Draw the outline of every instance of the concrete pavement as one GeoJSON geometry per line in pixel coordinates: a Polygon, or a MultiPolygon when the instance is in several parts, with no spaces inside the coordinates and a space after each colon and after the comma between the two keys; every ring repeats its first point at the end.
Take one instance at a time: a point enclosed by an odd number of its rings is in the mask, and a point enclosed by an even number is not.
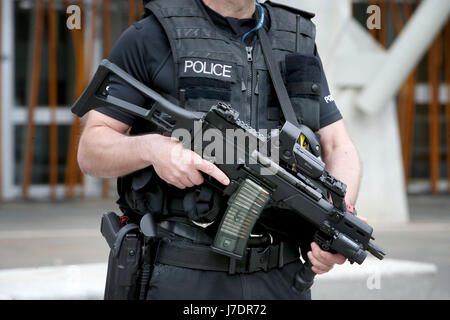
{"type": "Polygon", "coordinates": [[[40,202],[27,202],[0,204],[0,245],[2,249],[0,253],[0,269],[20,268],[42,266],[48,266],[106,262],[109,248],[99,232],[101,215],[104,211],[116,210],[114,200],[90,200],[88,201],[40,202]]]}

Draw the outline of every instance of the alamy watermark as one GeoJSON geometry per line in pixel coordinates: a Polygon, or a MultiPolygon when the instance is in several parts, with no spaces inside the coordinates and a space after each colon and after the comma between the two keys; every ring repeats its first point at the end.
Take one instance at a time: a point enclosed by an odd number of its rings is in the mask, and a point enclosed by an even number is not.
{"type": "Polygon", "coordinates": [[[366,12],[369,16],[366,22],[366,25],[369,30],[373,30],[375,29],[380,30],[381,28],[381,10],[379,6],[377,5],[369,5],[366,12]]]}
{"type": "MultiPolygon", "coordinates": [[[[81,8],[77,5],[71,5],[67,7],[66,12],[68,16],[67,18],[66,25],[69,30],[81,30],[81,8]]],[[[366,25],[369,30],[377,29],[377,30],[381,29],[381,8],[377,5],[371,5],[367,7],[366,12],[369,16],[366,22],[366,25]]]]}
{"type": "Polygon", "coordinates": [[[381,290],[381,274],[380,270],[374,270],[369,276],[366,281],[366,286],[368,290],[381,290]]]}
{"type": "MultiPolygon", "coordinates": [[[[195,136],[192,137],[190,131],[182,128],[174,130],[172,134],[172,138],[179,140],[184,148],[192,150],[202,158],[217,164],[261,164],[261,158],[266,160],[259,173],[262,175],[271,175],[276,174],[279,163],[279,129],[274,129],[270,130],[262,129],[257,132],[256,130],[230,129],[220,130],[213,127],[202,131],[202,122],[196,120],[194,127],[195,136]]],[[[172,155],[173,159],[179,159],[179,155],[180,149],[174,149],[172,155]]],[[[182,161],[194,161],[195,159],[186,158],[182,161]]]]}
{"type": "Polygon", "coordinates": [[[66,25],[69,30],[80,30],[81,28],[81,10],[79,6],[77,5],[71,5],[67,7],[66,12],[68,16],[67,20],[66,21],[66,25]]]}

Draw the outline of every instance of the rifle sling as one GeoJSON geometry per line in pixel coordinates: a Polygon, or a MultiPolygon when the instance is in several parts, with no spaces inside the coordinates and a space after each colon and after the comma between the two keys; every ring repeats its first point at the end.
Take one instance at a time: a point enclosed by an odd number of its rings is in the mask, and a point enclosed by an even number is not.
{"type": "Polygon", "coordinates": [[[272,48],[269,39],[265,30],[261,28],[258,33],[262,49],[271,78],[279,101],[285,120],[290,122],[297,127],[300,127],[290,99],[285,85],[282,79],[281,74],[275,59],[272,52],[272,48]]]}

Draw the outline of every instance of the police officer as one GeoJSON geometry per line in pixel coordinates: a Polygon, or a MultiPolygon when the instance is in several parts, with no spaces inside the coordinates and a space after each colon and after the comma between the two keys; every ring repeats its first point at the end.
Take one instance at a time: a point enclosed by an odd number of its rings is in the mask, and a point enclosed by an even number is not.
{"type": "MultiPolygon", "coordinates": [[[[298,120],[320,134],[322,157],[329,172],[347,184],[347,203],[354,204],[359,186],[360,169],[358,155],[345,129],[342,118],[331,96],[315,44],[315,28],[311,20],[313,14],[287,7],[270,1],[260,4],[254,0],[145,0],[146,16],[126,30],[114,46],[110,60],[140,81],[165,95],[178,99],[181,106],[193,111],[205,111],[219,100],[229,103],[240,112],[240,118],[258,129],[277,128],[284,120],[256,31],[262,27],[267,33],[290,95],[298,120]],[[298,83],[316,83],[312,88],[298,83]]],[[[79,144],[78,161],[83,173],[103,178],[118,177],[119,207],[128,219],[138,222],[143,215],[151,213],[158,225],[159,242],[153,253],[153,270],[146,295],[146,299],[311,299],[311,292],[299,293],[292,289],[293,276],[301,266],[299,247],[303,258],[311,261],[315,273],[322,274],[345,262],[344,256],[323,251],[312,241],[306,225],[280,223],[284,216],[275,212],[265,212],[255,227],[243,261],[237,261],[208,250],[227,201],[205,184],[203,174],[210,175],[224,185],[230,184],[228,177],[213,164],[203,159],[145,121],[113,108],[103,108],[89,113],[79,144]],[[278,223],[278,227],[298,229],[298,241],[291,241],[273,227],[278,223]]],[[[148,102],[147,98],[112,76],[109,86],[109,94],[144,107],[148,102]]]]}

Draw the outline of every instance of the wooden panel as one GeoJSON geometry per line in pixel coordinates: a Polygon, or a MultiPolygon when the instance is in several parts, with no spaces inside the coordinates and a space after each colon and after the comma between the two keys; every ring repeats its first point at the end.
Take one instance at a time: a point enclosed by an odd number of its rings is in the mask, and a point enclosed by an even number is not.
{"type": "MultiPolygon", "coordinates": [[[[405,87],[405,83],[399,92],[398,106],[397,113],[398,117],[399,129],[400,136],[402,143],[402,148],[404,145],[404,130],[406,118],[405,101],[406,96],[405,87]]],[[[402,18],[399,7],[398,3],[394,0],[389,0],[389,7],[392,12],[394,21],[394,25],[397,37],[402,31],[404,24],[402,18]]]]}
{"type": "Polygon", "coordinates": [[[387,10],[386,2],[381,0],[378,4],[380,8],[381,15],[380,20],[381,18],[381,27],[378,34],[378,38],[381,45],[386,48],[387,46],[387,10]]]}
{"type": "MultiPolygon", "coordinates": [[[[2,75],[3,75],[2,71],[3,61],[0,61],[0,203],[3,199],[3,143],[2,143],[4,138],[2,134],[3,130],[2,121],[2,111],[3,113],[2,104],[2,90],[3,86],[2,81],[2,75]]],[[[4,55],[3,54],[2,41],[3,41],[2,37],[3,31],[3,3],[0,3],[0,56],[4,55]]]]}
{"type": "Polygon", "coordinates": [[[138,0],[139,4],[139,19],[141,19],[145,12],[145,10],[143,2],[144,1],[138,0]]]}
{"type": "Polygon", "coordinates": [[[447,171],[447,186],[449,194],[450,192],[450,19],[446,25],[445,32],[445,79],[447,90],[447,100],[445,108],[446,118],[446,147],[447,157],[446,161],[447,171]]]}
{"type": "Polygon", "coordinates": [[[399,34],[403,28],[404,23],[403,22],[402,16],[400,12],[399,6],[396,0],[389,0],[389,7],[391,11],[393,16],[394,24],[397,34],[399,34]]]}
{"type": "MultiPolygon", "coordinates": [[[[399,130],[400,136],[402,143],[402,155],[404,168],[405,184],[408,185],[411,177],[412,152],[413,148],[414,138],[415,108],[415,88],[417,80],[417,68],[415,68],[402,87],[399,94],[398,112],[399,130]]],[[[403,29],[404,25],[398,3],[394,0],[390,0],[390,7],[393,13],[394,20],[394,24],[397,34],[400,34],[403,29]]],[[[404,6],[405,18],[406,23],[410,18],[412,14],[412,6],[411,1],[407,1],[404,6]]]]}
{"type": "Polygon", "coordinates": [[[136,20],[136,4],[135,0],[128,0],[128,19],[129,25],[132,25],[136,20]]]}
{"type": "MultiPolygon", "coordinates": [[[[418,77],[418,67],[416,67],[407,80],[404,89],[405,105],[404,110],[406,116],[403,129],[404,145],[402,149],[402,153],[404,161],[404,167],[406,186],[409,184],[412,172],[412,156],[414,140],[415,118],[416,107],[415,96],[415,90],[418,77]]],[[[406,21],[409,21],[413,13],[412,0],[408,0],[405,4],[405,13],[406,21]]],[[[421,0],[419,0],[416,5],[420,5],[421,0]]]]}
{"type": "Polygon", "coordinates": [[[439,151],[440,143],[440,120],[439,87],[441,82],[442,60],[442,36],[440,33],[436,38],[431,47],[428,54],[428,74],[430,86],[429,122],[429,139],[430,161],[430,175],[431,189],[432,193],[437,193],[438,191],[439,170],[440,150],[439,151]]]}
{"type": "Polygon", "coordinates": [[[48,84],[49,92],[50,123],[49,134],[49,140],[50,178],[51,198],[56,198],[56,188],[58,181],[58,129],[56,119],[56,110],[58,102],[57,85],[57,62],[58,58],[57,53],[57,25],[55,4],[55,0],[49,0],[48,5],[48,29],[49,52],[48,61],[49,67],[49,86],[48,84]]]}
{"type": "Polygon", "coordinates": [[[23,184],[22,193],[26,200],[29,196],[29,188],[31,183],[34,149],[34,143],[35,127],[34,118],[35,110],[38,104],[40,81],[43,36],[44,18],[44,0],[37,0],[36,5],[36,15],[33,39],[34,43],[33,48],[33,56],[30,92],[28,106],[28,114],[25,151],[23,184]]]}
{"type": "MultiPolygon", "coordinates": [[[[74,97],[76,99],[80,96],[91,79],[93,66],[93,60],[95,52],[95,40],[97,32],[97,28],[98,10],[99,4],[98,0],[91,0],[92,10],[89,23],[90,27],[89,39],[85,39],[85,35],[84,30],[86,25],[80,30],[73,30],[72,34],[75,51],[76,67],[76,79],[74,97]]],[[[72,198],[75,194],[75,186],[79,183],[81,187],[80,197],[84,197],[85,193],[85,178],[80,169],[77,162],[77,154],[79,139],[81,132],[81,120],[75,115],[70,133],[69,144],[66,167],[66,198],[72,198]]],[[[79,0],[78,4],[84,13],[83,2],[79,0]]]]}
{"type": "Polygon", "coordinates": [[[103,56],[104,58],[108,58],[110,53],[111,47],[111,13],[110,0],[103,0],[103,23],[102,27],[103,31],[103,56]]]}
{"type": "MultiPolygon", "coordinates": [[[[77,116],[73,116],[73,123],[70,130],[68,148],[66,163],[66,169],[65,184],[66,188],[65,193],[65,198],[71,198],[73,197],[79,169],[77,163],[77,156],[78,138],[80,130],[80,120],[77,116]]],[[[75,55],[75,78],[74,99],[77,99],[81,94],[84,88],[84,78],[85,53],[84,32],[85,28],[84,19],[82,21],[82,27],[80,31],[75,29],[71,31],[75,55]]],[[[84,8],[82,0],[78,0],[77,5],[81,8],[82,17],[84,17],[84,8]]],[[[69,1],[65,0],[66,6],[69,6],[69,1]]]]}
{"type": "MultiPolygon", "coordinates": [[[[373,38],[378,40],[377,35],[377,29],[369,29],[369,32],[370,34],[373,38]]],[[[369,6],[376,5],[377,5],[377,1],[375,0],[369,0],[368,3],[369,6]]]]}

